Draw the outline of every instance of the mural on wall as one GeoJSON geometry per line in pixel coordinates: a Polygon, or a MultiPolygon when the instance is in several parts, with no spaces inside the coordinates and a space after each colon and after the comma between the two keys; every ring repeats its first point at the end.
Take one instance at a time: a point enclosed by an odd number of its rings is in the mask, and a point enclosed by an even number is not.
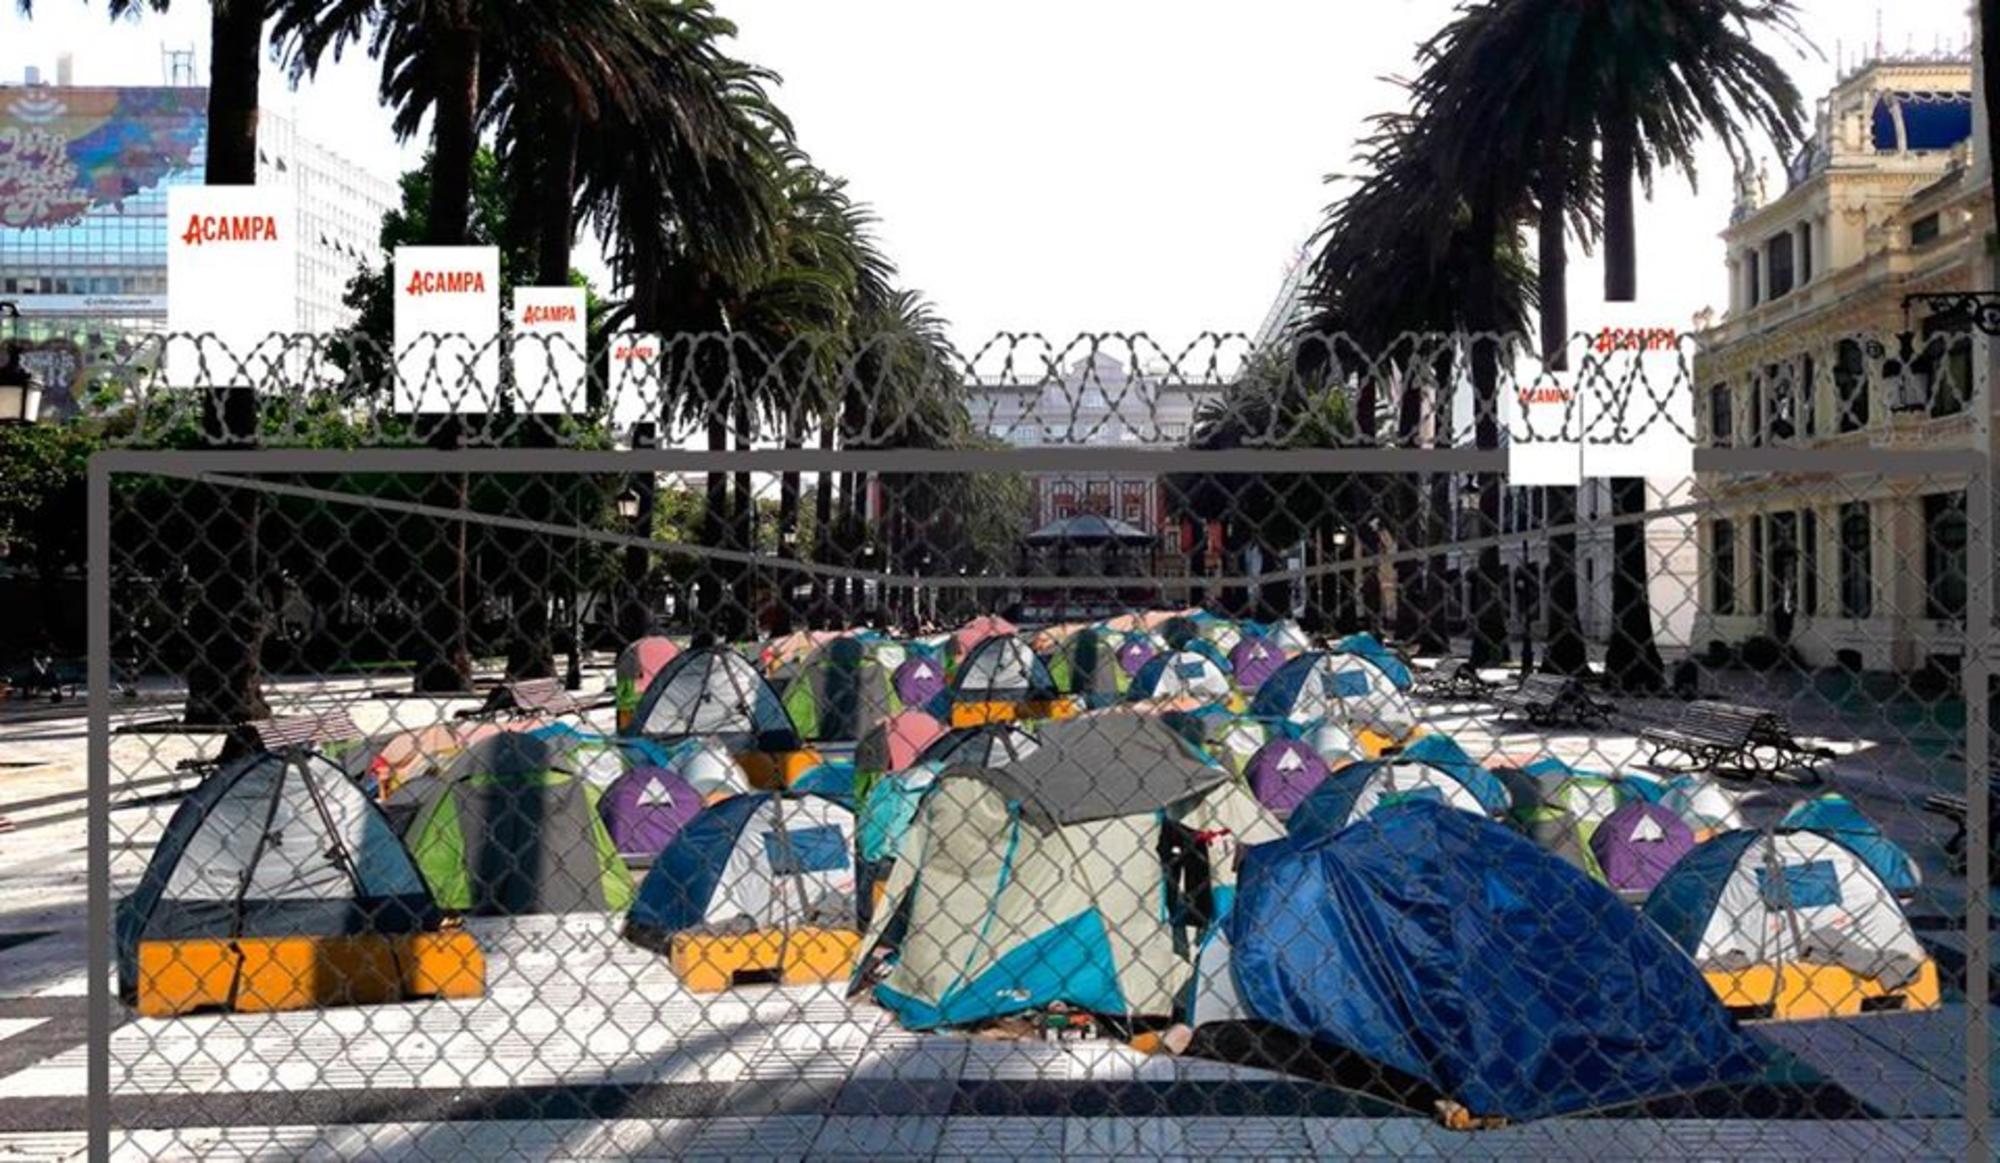
{"type": "Polygon", "coordinates": [[[76,222],[90,209],[119,205],[124,199],[158,186],[173,173],[200,166],[207,100],[206,88],[176,87],[115,88],[33,87],[0,91],[0,227],[19,228],[60,226],[76,222]]]}

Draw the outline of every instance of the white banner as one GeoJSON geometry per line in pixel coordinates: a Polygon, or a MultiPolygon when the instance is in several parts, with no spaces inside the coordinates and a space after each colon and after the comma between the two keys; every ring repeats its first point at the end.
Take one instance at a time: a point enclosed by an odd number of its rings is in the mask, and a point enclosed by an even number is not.
{"type": "Polygon", "coordinates": [[[516,409],[525,414],[580,414],[588,404],[585,383],[586,311],[583,288],[563,286],[559,287],[515,287],[513,294],[513,373],[516,409]]]}
{"type": "Polygon", "coordinates": [[[1576,486],[1582,476],[1581,420],[1572,373],[1544,371],[1539,361],[1522,363],[1513,390],[1504,394],[1502,411],[1508,439],[1507,480],[1512,486],[1576,486]]]}
{"type": "Polygon", "coordinates": [[[399,248],[394,255],[394,340],[397,375],[394,405],[396,412],[470,415],[494,412],[499,380],[499,262],[497,248],[489,246],[443,247],[413,246],[399,248]]]}
{"type": "Polygon", "coordinates": [[[663,347],[661,335],[653,333],[621,333],[612,337],[607,345],[605,379],[609,415],[614,434],[622,437],[637,423],[663,424],[660,410],[663,397],[663,347]]]}
{"type": "Polygon", "coordinates": [[[1637,476],[1685,477],[1693,473],[1694,411],[1692,380],[1693,338],[1687,331],[1633,304],[1607,304],[1591,319],[1584,351],[1571,362],[1579,370],[1582,405],[1583,474],[1590,477],[1637,476]]]}
{"type": "Polygon", "coordinates": [[[270,384],[281,371],[280,362],[289,336],[298,330],[298,220],[295,200],[289,190],[259,186],[170,186],[167,191],[167,329],[175,338],[167,353],[170,382],[255,386],[270,384]]]}

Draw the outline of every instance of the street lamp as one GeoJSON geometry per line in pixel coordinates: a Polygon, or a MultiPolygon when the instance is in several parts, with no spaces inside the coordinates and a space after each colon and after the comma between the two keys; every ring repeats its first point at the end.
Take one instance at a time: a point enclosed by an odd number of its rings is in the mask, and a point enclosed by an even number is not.
{"type": "MultiPolygon", "coordinates": [[[[39,418],[42,390],[24,361],[25,348],[18,341],[10,340],[5,343],[5,362],[0,364],[0,424],[32,424],[39,418]]],[[[18,329],[19,311],[13,302],[0,302],[0,318],[7,318],[18,329]]]]}
{"type": "Polygon", "coordinates": [[[643,500],[635,488],[629,486],[614,498],[615,511],[620,519],[629,523],[637,520],[640,515],[643,500]]]}

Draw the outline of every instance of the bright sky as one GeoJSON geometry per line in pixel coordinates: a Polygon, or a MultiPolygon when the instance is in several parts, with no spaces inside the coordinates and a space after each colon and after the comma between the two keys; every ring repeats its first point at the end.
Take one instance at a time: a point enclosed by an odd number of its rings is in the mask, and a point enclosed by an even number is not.
{"type": "MultiPolygon", "coordinates": [[[[1366,5],[1258,0],[1220,6],[1177,0],[1020,0],[988,5],[911,0],[717,0],[742,29],[736,52],[783,75],[779,96],[809,152],[879,212],[881,238],[907,283],[933,298],[966,348],[1005,328],[1068,338],[1081,330],[1142,330],[1171,345],[1206,331],[1254,331],[1277,292],[1288,258],[1312,230],[1333,193],[1321,177],[1346,168],[1365,117],[1401,101],[1384,77],[1411,72],[1414,45],[1449,18],[1451,0],[1374,0],[1366,5]]],[[[40,0],[32,23],[0,3],[0,78],[15,82],[30,63],[52,73],[58,52],[73,52],[78,83],[160,83],[162,46],[195,47],[206,68],[206,6],[180,2],[171,13],[110,26],[100,6],[76,0],[40,0]]],[[[1711,148],[1697,196],[1678,178],[1663,182],[1640,214],[1640,293],[1649,315],[1680,321],[1725,299],[1720,241],[1733,189],[1725,155],[1711,148]]],[[[294,94],[275,68],[266,72],[267,103],[290,110],[307,132],[386,176],[413,162],[419,143],[398,147],[374,98],[376,67],[355,56],[294,94]]],[[[1831,87],[1837,46],[1849,62],[1875,43],[1878,6],[1861,0],[1801,0],[1802,20],[1822,55],[1784,53],[1809,100],[1831,87]]],[[[1960,42],[1968,35],[1967,0],[1898,0],[1880,5],[1883,40],[1892,52],[1960,42]]],[[[1598,300],[1602,269],[1591,257],[1572,259],[1571,309],[1580,326],[1598,300]]]]}

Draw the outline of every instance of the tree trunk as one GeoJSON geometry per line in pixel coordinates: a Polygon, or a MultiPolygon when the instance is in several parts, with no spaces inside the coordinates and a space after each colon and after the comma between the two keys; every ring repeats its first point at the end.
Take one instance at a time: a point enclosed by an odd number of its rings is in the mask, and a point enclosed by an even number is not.
{"type": "Polygon", "coordinates": [[[1630,117],[1614,115],[1606,119],[1602,149],[1603,223],[1605,266],[1605,299],[1610,302],[1631,302],[1636,300],[1636,255],[1634,186],[1638,129],[1630,117]]]}
{"type": "MultiPolygon", "coordinates": [[[[1468,273],[1467,312],[1471,333],[1471,373],[1475,419],[1475,445],[1480,450],[1499,449],[1498,394],[1500,352],[1495,331],[1499,323],[1498,303],[1497,250],[1501,240],[1501,222],[1490,189],[1474,198],[1470,227],[1472,262],[1468,273]]],[[[1487,667],[1507,660],[1507,603],[1498,545],[1488,545],[1478,550],[1471,615],[1473,634],[1471,658],[1474,664],[1487,667]]],[[[1480,475],[1478,517],[1474,538],[1491,538],[1499,532],[1500,479],[1492,473],[1480,475]]]]}
{"type": "Polygon", "coordinates": [[[434,245],[463,245],[467,241],[470,216],[472,170],[478,143],[477,123],[480,57],[479,31],[465,0],[456,5],[456,26],[443,30],[439,37],[435,78],[434,147],[427,241],[434,245]]]}
{"type": "MultiPolygon", "coordinates": [[[[652,603],[648,592],[652,569],[651,552],[645,546],[626,546],[622,555],[621,569],[626,591],[618,632],[626,644],[655,632],[655,624],[652,603]]],[[[635,474],[629,485],[639,499],[638,515],[624,532],[651,538],[657,502],[657,477],[652,471],[635,474]]],[[[650,425],[640,425],[634,434],[632,444],[635,450],[654,447],[655,438],[650,425]]]]}
{"type": "MultiPolygon", "coordinates": [[[[725,473],[715,469],[705,476],[705,501],[701,523],[701,544],[710,548],[727,547],[728,519],[728,479],[725,473]]],[[[722,608],[725,603],[723,585],[725,574],[724,563],[714,558],[707,558],[698,565],[698,619],[717,634],[725,633],[722,608]]],[[[729,435],[726,415],[719,403],[710,402],[705,423],[707,447],[712,452],[727,451],[729,435]]]]}
{"type": "MultiPolygon", "coordinates": [[[[1614,525],[1612,595],[1614,613],[1612,635],[1607,647],[1607,672],[1616,684],[1627,691],[1652,691],[1664,686],[1664,666],[1655,641],[1649,598],[1645,521],[1621,519],[1614,525]]],[[[1614,116],[1608,120],[1604,143],[1603,174],[1605,205],[1606,299],[1611,302],[1630,302],[1636,299],[1636,253],[1633,232],[1633,179],[1637,132],[1629,117],[1614,116]]],[[[1642,477],[1612,478],[1613,519],[1641,517],[1646,510],[1646,483],[1642,477]]]]}
{"type": "MultiPolygon", "coordinates": [[[[753,475],[745,470],[734,474],[732,505],[732,540],[735,548],[745,553],[757,553],[757,537],[753,475]]],[[[761,628],[757,614],[756,571],[746,564],[734,566],[732,603],[736,608],[742,631],[754,636],[761,628]]],[[[733,406],[736,449],[740,452],[748,453],[754,445],[755,432],[750,419],[751,412],[746,392],[739,388],[733,406]]]]}
{"type": "MultiPolygon", "coordinates": [[[[1448,560],[1441,548],[1449,539],[1450,474],[1430,472],[1421,479],[1424,493],[1420,543],[1435,550],[1424,560],[1421,587],[1423,612],[1414,646],[1425,653],[1448,654],[1451,630],[1446,599],[1448,560]]],[[[1434,448],[1451,448],[1455,439],[1451,421],[1456,360],[1452,343],[1447,339],[1430,359],[1433,427],[1431,443],[1434,448]]]]}
{"type": "MultiPolygon", "coordinates": [[[[1421,595],[1423,564],[1418,558],[1399,559],[1394,565],[1395,602],[1394,635],[1404,643],[1415,641],[1421,634],[1425,615],[1421,595]]],[[[1399,395],[1395,445],[1401,449],[1416,449],[1419,444],[1425,377],[1429,369],[1419,357],[1405,363],[1399,395]]],[[[1419,543],[1423,480],[1416,473],[1396,473],[1391,494],[1395,548],[1400,552],[1419,543]]]]}
{"type": "MultiPolygon", "coordinates": [[[[823,564],[832,563],[833,508],[834,472],[823,468],[817,475],[815,484],[814,561],[823,564]]],[[[815,628],[826,628],[833,623],[833,583],[823,576],[815,575],[813,583],[813,617],[815,628]]],[[[834,451],[835,426],[830,416],[822,419],[818,445],[823,452],[834,451]]]]}
{"type": "MultiPolygon", "coordinates": [[[[800,559],[798,531],[801,502],[801,476],[796,470],[781,473],[779,507],[777,522],[777,555],[781,560],[795,561],[800,559]]],[[[778,618],[777,633],[788,633],[792,630],[795,612],[793,594],[801,575],[780,569],[777,573],[776,609],[778,618]]],[[[797,450],[803,446],[797,422],[788,419],[783,441],[784,449],[797,450]]]]}
{"type": "Polygon", "coordinates": [[[259,89],[263,49],[263,30],[268,6],[265,0],[216,0],[211,9],[211,64],[207,111],[205,178],[208,185],[255,185],[257,152],[256,139],[259,116],[259,89]]]}
{"type": "MultiPolygon", "coordinates": [[[[1564,174],[1553,160],[1542,169],[1538,202],[1538,271],[1541,341],[1544,370],[1557,375],[1566,373],[1570,325],[1567,312],[1566,283],[1567,266],[1564,174]]],[[[1549,544],[1547,611],[1547,640],[1542,667],[1559,674],[1582,675],[1588,671],[1588,647],[1581,630],[1576,571],[1577,535],[1573,530],[1555,532],[1549,544]]],[[[1546,489],[1549,524],[1560,530],[1576,523],[1577,489],[1557,486],[1546,489]]]]}
{"type": "MultiPolygon", "coordinates": [[[[261,657],[267,630],[267,616],[262,595],[264,567],[259,550],[258,526],[262,507],[257,494],[250,489],[203,486],[192,496],[205,499],[206,510],[197,539],[186,551],[187,567],[196,590],[185,628],[194,651],[186,675],[188,694],[183,718],[192,725],[229,725],[269,716],[269,708],[260,691],[261,657]]],[[[255,441],[259,404],[252,388],[223,386],[203,392],[203,441],[210,448],[243,447],[255,441]]]]}
{"type": "Polygon", "coordinates": [[[545,153],[537,166],[539,210],[535,222],[536,231],[537,281],[541,286],[567,286],[569,281],[574,230],[574,201],[578,127],[575,118],[566,107],[546,114],[550,131],[544,143],[545,153]]]}
{"type": "MultiPolygon", "coordinates": [[[[463,520],[452,520],[443,526],[429,544],[422,573],[431,590],[419,616],[415,688],[418,693],[463,692],[472,688],[472,668],[467,621],[467,526],[463,520]]],[[[464,473],[436,473],[428,483],[426,500],[433,506],[462,510],[467,506],[469,483],[464,473]]],[[[453,450],[461,445],[462,421],[456,415],[430,416],[429,442],[434,449],[453,450]]]]}
{"type": "MultiPolygon", "coordinates": [[[[195,650],[186,675],[188,695],[183,717],[191,724],[226,725],[268,716],[269,708],[261,693],[261,657],[267,632],[258,536],[262,505],[254,490],[221,488],[206,491],[204,530],[186,554],[190,576],[198,588],[186,628],[195,650]]],[[[260,0],[223,0],[211,10],[211,60],[205,174],[210,185],[254,185],[264,3],[260,0]]],[[[244,385],[209,384],[203,398],[202,441],[209,448],[247,448],[256,444],[259,412],[255,390],[244,385]]]]}

